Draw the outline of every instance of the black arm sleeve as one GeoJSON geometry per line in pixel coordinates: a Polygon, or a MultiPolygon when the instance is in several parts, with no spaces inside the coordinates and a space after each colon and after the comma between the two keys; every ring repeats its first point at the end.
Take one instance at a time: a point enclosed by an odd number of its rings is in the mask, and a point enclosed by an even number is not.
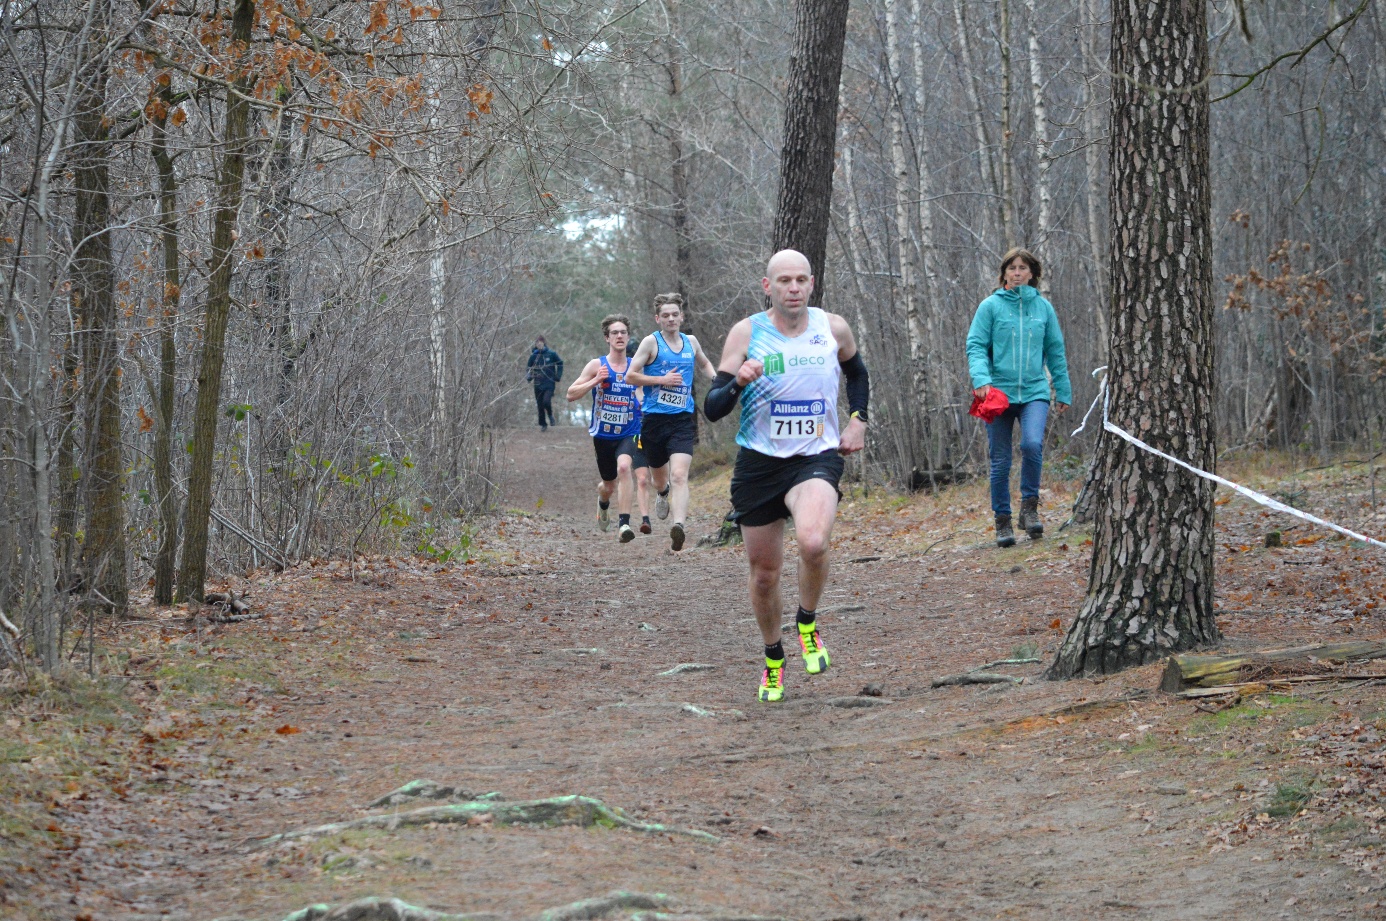
{"type": "Polygon", "coordinates": [[[718,371],[712,386],[704,400],[704,413],[709,421],[715,421],[729,414],[735,406],[743,389],[735,380],[736,376],[724,371],[718,371]]]}
{"type": "Polygon", "coordinates": [[[845,384],[848,397],[849,412],[860,412],[864,413],[868,410],[870,389],[868,370],[859,352],[846,361],[839,363],[845,378],[845,384]]]}

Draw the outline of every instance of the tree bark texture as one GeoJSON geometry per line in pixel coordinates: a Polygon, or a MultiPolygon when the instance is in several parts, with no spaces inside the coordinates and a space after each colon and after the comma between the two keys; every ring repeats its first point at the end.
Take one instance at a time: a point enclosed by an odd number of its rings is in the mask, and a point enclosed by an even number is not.
{"type": "Polygon", "coordinates": [[[1097,90],[1098,75],[1104,67],[1097,54],[1098,34],[1097,18],[1099,14],[1097,0],[1083,0],[1082,59],[1089,76],[1086,82],[1087,98],[1083,114],[1086,142],[1084,149],[1087,216],[1093,287],[1097,294],[1093,302],[1094,321],[1098,332],[1098,364],[1105,364],[1110,335],[1108,320],[1107,277],[1103,225],[1101,217],[1101,154],[1098,143],[1103,128],[1097,90]]]}
{"type": "MultiPolygon", "coordinates": [[[[1029,28],[1029,60],[1036,154],[1038,167],[1036,184],[1039,203],[1037,229],[1033,238],[1034,245],[1041,246],[1049,240],[1053,230],[1053,199],[1050,176],[1052,161],[1046,100],[1045,96],[1046,86],[1042,67],[1039,34],[1040,21],[1036,6],[1036,0],[1026,0],[1029,28]]],[[[1048,296],[1049,279],[1043,276],[1040,280],[1040,290],[1048,296]]]]}
{"type": "MultiPolygon", "coordinates": [[[[915,196],[911,187],[911,169],[906,147],[906,134],[902,78],[903,66],[897,0],[884,0],[887,39],[886,58],[889,86],[890,149],[894,180],[894,212],[896,236],[896,253],[900,276],[898,294],[904,305],[911,367],[911,379],[915,405],[922,409],[929,406],[926,371],[930,345],[919,307],[917,276],[909,202],[915,196]]],[[[922,415],[923,431],[928,432],[928,416],[922,415]]]]}
{"type": "Polygon", "coordinates": [[[689,146],[684,132],[681,109],[684,101],[683,38],[679,4],[671,1],[668,6],[671,30],[667,44],[668,55],[665,65],[668,81],[667,89],[672,117],[668,133],[670,166],[671,218],[675,249],[675,290],[683,297],[685,314],[689,311],[692,273],[692,233],[690,214],[689,146]]]}
{"type": "MultiPolygon", "coordinates": [[[[226,95],[225,149],[217,182],[217,202],[213,222],[211,273],[209,278],[202,354],[195,408],[186,518],[178,596],[185,600],[202,600],[204,590],[208,535],[212,503],[212,483],[227,328],[230,314],[235,242],[234,232],[243,192],[249,109],[247,98],[252,86],[252,75],[241,73],[233,82],[234,90],[226,95]]],[[[232,42],[242,49],[248,47],[254,18],[254,0],[238,0],[232,20],[232,42]]]]}
{"type": "Polygon", "coordinates": [[[173,603],[178,531],[178,505],[173,485],[172,448],[177,364],[175,330],[181,296],[177,183],[167,137],[167,114],[172,105],[171,85],[165,82],[160,89],[161,114],[152,121],[152,152],[159,183],[159,232],[163,261],[163,286],[159,332],[160,363],[155,396],[155,439],[153,455],[155,495],[158,512],[159,534],[154,567],[154,599],[156,604],[167,605],[173,603]]]}
{"type": "Polygon", "coordinates": [[[119,339],[110,233],[109,140],[105,111],[108,59],[105,49],[110,12],[105,1],[93,5],[93,27],[88,41],[91,49],[80,82],[71,159],[74,181],[74,210],[73,299],[79,327],[84,384],[84,416],[87,489],[87,519],[82,561],[86,587],[97,592],[96,606],[112,613],[124,612],[128,604],[120,406],[119,339]]]}
{"type": "MultiPolygon", "coordinates": [[[[1113,229],[1110,249],[1113,307],[1109,381],[1111,421],[1152,445],[1211,472],[1215,461],[1213,319],[1209,170],[1209,139],[1207,9],[1202,0],[1118,0],[1113,9],[1111,70],[1113,77],[1110,201],[1113,229]]],[[[1097,485],[1093,555],[1087,596],[1048,674],[1057,678],[1115,671],[1213,641],[1219,636],[1213,613],[1214,485],[1112,436],[1102,439],[1104,478],[1097,485]]]]}
{"type": "Polygon", "coordinates": [[[825,257],[830,218],[838,101],[849,0],[796,0],[794,47],[789,69],[777,209],[772,238],[774,251],[794,247],[807,257],[817,281],[811,303],[821,305],[825,282],[825,257]]]}
{"type": "MultiPolygon", "coordinates": [[[[977,155],[982,187],[991,194],[995,205],[995,216],[997,231],[1003,244],[998,251],[998,255],[1009,247],[1005,246],[1007,217],[1003,202],[1002,186],[998,178],[985,118],[980,83],[980,73],[974,62],[972,51],[972,34],[967,23],[964,0],[954,0],[953,11],[958,30],[958,46],[964,72],[963,80],[972,114],[973,127],[977,146],[977,155]]],[[[982,269],[983,286],[990,281],[990,269],[982,269]]]]}
{"type": "Polygon", "coordinates": [[[1009,0],[1000,0],[999,9],[1000,21],[999,44],[1001,67],[1001,124],[1000,139],[1002,236],[1007,250],[1017,245],[1015,214],[1014,163],[1014,130],[1011,107],[1012,90],[1011,51],[1011,14],[1009,0]]]}

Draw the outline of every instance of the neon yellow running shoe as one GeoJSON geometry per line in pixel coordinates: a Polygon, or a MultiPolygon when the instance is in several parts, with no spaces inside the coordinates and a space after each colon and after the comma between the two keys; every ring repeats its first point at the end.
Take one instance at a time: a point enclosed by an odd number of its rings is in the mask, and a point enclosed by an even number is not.
{"type": "Polygon", "coordinates": [[[830,665],[830,656],[819,635],[816,623],[812,624],[798,624],[798,628],[806,671],[810,674],[819,674],[827,670],[830,665]]]}
{"type": "Polygon", "coordinates": [[[758,697],[761,702],[778,702],[782,700],[784,695],[784,687],[782,677],[784,665],[784,659],[772,660],[767,658],[765,661],[766,665],[760,685],[758,697]]]}

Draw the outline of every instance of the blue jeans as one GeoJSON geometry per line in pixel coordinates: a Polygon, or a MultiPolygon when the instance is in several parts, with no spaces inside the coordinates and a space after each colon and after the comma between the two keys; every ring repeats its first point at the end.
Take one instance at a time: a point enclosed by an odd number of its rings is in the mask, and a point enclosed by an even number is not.
{"type": "Polygon", "coordinates": [[[1010,476],[1013,452],[1013,423],[1019,419],[1021,434],[1020,448],[1022,458],[1020,484],[1021,498],[1038,498],[1041,474],[1044,436],[1050,402],[1043,400],[1035,400],[1024,403],[1013,403],[987,427],[989,446],[991,503],[995,515],[1011,515],[1010,488],[1010,476]]]}

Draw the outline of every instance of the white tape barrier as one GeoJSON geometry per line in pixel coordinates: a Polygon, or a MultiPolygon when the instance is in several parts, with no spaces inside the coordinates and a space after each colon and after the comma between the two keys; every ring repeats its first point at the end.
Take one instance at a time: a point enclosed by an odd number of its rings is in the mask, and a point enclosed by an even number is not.
{"type": "MultiPolygon", "coordinates": [[[[1084,430],[1092,413],[1100,401],[1103,408],[1103,428],[1141,449],[1160,457],[1185,469],[1196,475],[1224,486],[1264,506],[1331,530],[1353,539],[1386,549],[1386,543],[1343,527],[1292,507],[1254,490],[1198,468],[1151,446],[1110,422],[1108,415],[1108,396],[1107,382],[1104,375],[1097,397],[1072,436],[1076,436],[1084,430]]],[[[1092,371],[1094,377],[1106,370],[1106,365],[1092,371]]]]}

